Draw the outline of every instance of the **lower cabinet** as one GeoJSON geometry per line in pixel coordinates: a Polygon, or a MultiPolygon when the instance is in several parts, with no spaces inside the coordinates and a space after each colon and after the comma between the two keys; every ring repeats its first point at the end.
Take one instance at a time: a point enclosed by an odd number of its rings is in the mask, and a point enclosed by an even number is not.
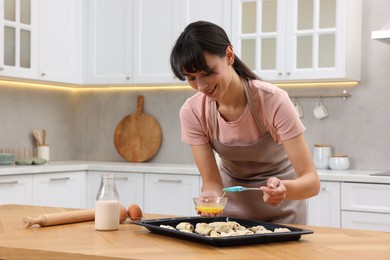
{"type": "MultiPolygon", "coordinates": [[[[138,204],[142,209],[143,205],[144,185],[144,180],[143,173],[123,172],[114,172],[115,176],[115,185],[119,194],[120,202],[127,209],[129,205],[134,204],[138,204]]],[[[94,208],[95,206],[96,195],[99,189],[101,181],[101,174],[105,172],[93,171],[88,171],[87,182],[87,204],[88,208],[94,208]]]]}
{"type": "Polygon", "coordinates": [[[342,190],[342,203],[341,207],[342,213],[342,221],[341,225],[343,228],[364,229],[390,232],[390,185],[382,184],[356,183],[350,183],[346,182],[341,184],[342,190]]]}
{"type": "Polygon", "coordinates": [[[76,171],[74,172],[62,172],[50,173],[34,174],[32,178],[33,191],[32,194],[32,205],[49,206],[57,207],[78,208],[86,208],[86,171],[76,171]]]}
{"type": "Polygon", "coordinates": [[[0,176],[0,204],[19,204],[32,205],[32,190],[33,192],[32,180],[33,176],[30,174],[26,175],[18,175],[4,176],[0,176]]]}
{"type": "Polygon", "coordinates": [[[144,212],[150,213],[189,216],[197,215],[196,213],[192,198],[198,196],[200,192],[200,176],[190,175],[157,174],[152,174],[146,173],[145,177],[144,212]]]}
{"type": "Polygon", "coordinates": [[[322,181],[321,184],[320,193],[315,197],[308,199],[307,202],[308,207],[307,224],[316,226],[341,227],[340,212],[340,183],[336,182],[322,181]]]}

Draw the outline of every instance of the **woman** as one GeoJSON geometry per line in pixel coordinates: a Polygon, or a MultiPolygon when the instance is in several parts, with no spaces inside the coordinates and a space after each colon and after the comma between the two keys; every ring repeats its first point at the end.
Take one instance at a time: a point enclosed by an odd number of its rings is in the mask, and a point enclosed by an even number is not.
{"type": "Polygon", "coordinates": [[[250,191],[226,194],[229,199],[224,211],[225,215],[262,221],[284,223],[306,223],[306,208],[304,199],[317,195],[319,191],[319,179],[303,134],[305,129],[296,113],[287,93],[273,85],[262,81],[234,54],[233,48],[224,30],[218,26],[209,22],[199,21],[188,25],[178,39],[171,53],[171,66],[174,73],[180,80],[185,80],[198,92],[186,101],[180,111],[183,142],[190,144],[194,158],[201,175],[203,185],[200,197],[218,197],[223,195],[223,188],[231,186],[261,187],[261,191],[250,191]],[[218,168],[214,155],[213,150],[220,156],[221,160],[218,168]]]}

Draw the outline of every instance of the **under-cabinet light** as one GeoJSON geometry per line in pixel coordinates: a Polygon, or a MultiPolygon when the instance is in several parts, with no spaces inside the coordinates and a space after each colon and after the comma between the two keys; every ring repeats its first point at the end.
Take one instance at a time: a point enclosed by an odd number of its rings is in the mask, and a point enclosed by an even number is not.
{"type": "MultiPolygon", "coordinates": [[[[58,84],[52,83],[28,82],[8,80],[0,80],[0,86],[9,87],[41,88],[51,90],[60,90],[77,92],[82,91],[88,92],[103,91],[145,91],[168,90],[188,90],[192,88],[187,85],[155,85],[151,86],[139,85],[128,85],[124,86],[110,85],[95,86],[87,85],[86,86],[82,85],[58,84]]],[[[308,87],[352,87],[356,86],[360,83],[356,81],[340,81],[336,82],[305,82],[283,83],[273,83],[277,86],[281,88],[286,88],[293,87],[291,88],[308,87]]]]}

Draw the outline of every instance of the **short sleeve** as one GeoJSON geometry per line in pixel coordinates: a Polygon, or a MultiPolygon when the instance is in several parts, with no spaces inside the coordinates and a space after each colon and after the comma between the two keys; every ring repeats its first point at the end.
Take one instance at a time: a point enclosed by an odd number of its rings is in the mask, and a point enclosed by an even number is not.
{"type": "Polygon", "coordinates": [[[192,145],[201,145],[209,142],[209,138],[208,134],[206,113],[204,113],[204,108],[203,104],[199,104],[199,100],[193,99],[188,99],[183,105],[180,110],[180,118],[182,141],[185,143],[192,145]],[[199,109],[202,105],[203,109],[199,109]]]}

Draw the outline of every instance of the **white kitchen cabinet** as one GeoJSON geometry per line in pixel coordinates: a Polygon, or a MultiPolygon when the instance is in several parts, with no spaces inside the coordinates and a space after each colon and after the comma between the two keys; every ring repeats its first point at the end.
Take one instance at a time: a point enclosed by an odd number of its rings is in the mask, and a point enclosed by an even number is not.
{"type": "Polygon", "coordinates": [[[0,204],[17,204],[32,205],[32,190],[33,192],[32,183],[32,175],[14,175],[10,176],[0,176],[0,204]]]}
{"type": "Polygon", "coordinates": [[[360,80],[362,0],[329,0],[325,1],[317,0],[233,0],[232,13],[232,30],[233,44],[238,55],[249,67],[263,79],[272,81],[321,80],[360,80]]]}
{"type": "Polygon", "coordinates": [[[149,0],[134,0],[134,33],[133,37],[134,41],[133,66],[133,83],[140,84],[156,84],[179,83],[180,81],[174,77],[170,64],[170,56],[171,50],[176,40],[184,28],[184,22],[182,16],[181,9],[184,2],[181,0],[167,0],[163,1],[149,0]]]}
{"type": "Polygon", "coordinates": [[[341,184],[342,195],[342,202],[341,206],[342,214],[342,222],[341,227],[350,228],[376,230],[390,232],[390,185],[380,184],[356,183],[350,183],[346,182],[341,184]]]}
{"type": "MultiPolygon", "coordinates": [[[[111,1],[113,0],[88,0],[88,30],[87,49],[88,53],[87,62],[87,84],[128,84],[132,83],[132,71],[133,63],[132,59],[133,37],[133,30],[132,26],[134,17],[133,6],[133,1],[121,0],[111,1]]],[[[155,48],[159,48],[155,40],[155,48]]],[[[149,22],[155,25],[152,21],[149,22]]]]}
{"type": "Polygon", "coordinates": [[[78,84],[82,83],[82,64],[83,59],[82,50],[82,43],[83,23],[82,19],[84,10],[83,1],[75,0],[40,0],[40,14],[39,47],[39,68],[38,79],[42,80],[78,84]]]}
{"type": "Polygon", "coordinates": [[[81,208],[86,208],[86,171],[78,171],[76,172],[67,172],[51,173],[33,174],[33,190],[32,199],[33,205],[58,207],[81,208]]]}
{"type": "Polygon", "coordinates": [[[342,221],[341,228],[347,228],[367,230],[372,230],[379,231],[390,232],[390,215],[388,214],[380,213],[362,212],[346,211],[342,211],[342,221]]]}
{"type": "Polygon", "coordinates": [[[38,20],[39,10],[39,0],[33,0],[27,1],[19,0],[0,0],[0,33],[1,37],[0,44],[0,77],[14,77],[32,79],[36,79],[38,70],[38,50],[39,18],[38,20]]]}
{"type": "MultiPolygon", "coordinates": [[[[230,40],[231,36],[231,1],[221,0],[185,0],[185,10],[182,12],[186,14],[186,24],[200,20],[207,21],[214,23],[222,27],[225,30],[230,40]]],[[[184,28],[181,29],[184,30],[184,28]]]]}
{"type": "MultiPolygon", "coordinates": [[[[121,204],[127,208],[132,204],[136,204],[142,208],[143,208],[144,184],[144,180],[143,173],[125,172],[113,172],[115,175],[115,185],[117,189],[119,196],[121,204]]],[[[94,208],[95,206],[96,195],[99,189],[101,181],[101,174],[105,172],[93,171],[88,171],[87,184],[87,204],[89,208],[94,208]]]]}
{"type": "Polygon", "coordinates": [[[339,228],[341,224],[340,207],[341,200],[340,193],[340,182],[334,182],[322,181],[321,184],[320,193],[315,197],[311,198],[307,200],[308,209],[308,213],[307,224],[317,226],[337,227],[339,228]]]}
{"type": "Polygon", "coordinates": [[[189,216],[196,215],[195,207],[193,201],[193,197],[197,197],[200,192],[200,176],[188,175],[158,174],[146,173],[145,176],[144,212],[150,213],[189,216]]]}

